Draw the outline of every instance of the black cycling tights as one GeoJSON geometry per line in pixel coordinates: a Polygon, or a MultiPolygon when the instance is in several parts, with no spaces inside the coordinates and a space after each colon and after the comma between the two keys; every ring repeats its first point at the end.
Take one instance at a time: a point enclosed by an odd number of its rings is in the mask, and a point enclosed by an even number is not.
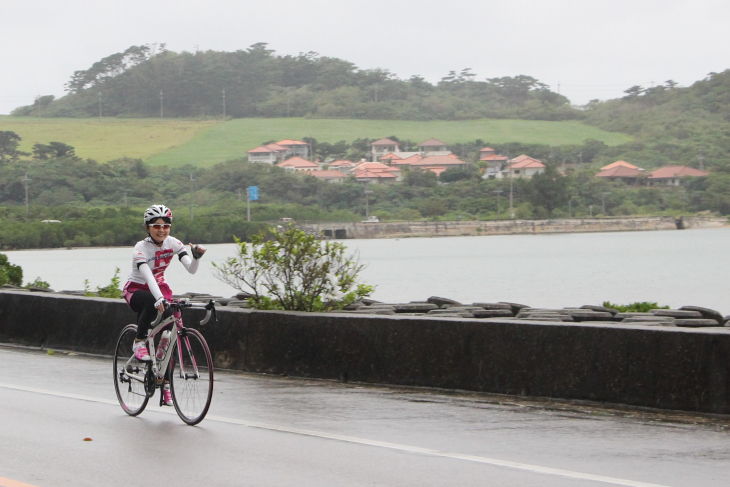
{"type": "Polygon", "coordinates": [[[136,338],[140,340],[144,340],[151,323],[157,318],[157,309],[154,307],[156,300],[150,291],[140,290],[134,292],[129,302],[131,309],[137,313],[137,326],[138,326],[136,338]]]}

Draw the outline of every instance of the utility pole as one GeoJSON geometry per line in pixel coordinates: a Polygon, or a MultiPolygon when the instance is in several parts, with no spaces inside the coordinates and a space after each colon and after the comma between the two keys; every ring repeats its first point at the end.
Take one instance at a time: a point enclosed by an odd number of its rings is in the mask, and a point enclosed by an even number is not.
{"type": "Polygon", "coordinates": [[[248,187],[246,188],[247,200],[247,222],[250,222],[250,200],[251,202],[250,195],[250,187],[248,187]]]}
{"type": "Polygon", "coordinates": [[[29,209],[28,185],[28,183],[33,180],[28,178],[27,172],[26,171],[24,178],[21,179],[21,182],[23,182],[25,190],[25,203],[26,215],[28,215],[29,209]]]}
{"type": "Polygon", "coordinates": [[[37,111],[38,117],[40,120],[41,116],[41,110],[40,95],[37,95],[35,99],[35,100],[37,107],[37,111]]]}
{"type": "Polygon", "coordinates": [[[369,197],[368,195],[373,193],[373,191],[367,190],[367,184],[369,183],[365,183],[364,190],[365,199],[366,207],[366,219],[369,218],[369,197]]]}
{"type": "Polygon", "coordinates": [[[603,192],[602,195],[602,210],[604,215],[606,215],[606,212],[605,197],[610,194],[612,193],[608,192],[603,192]]]}
{"type": "Polygon", "coordinates": [[[225,88],[223,88],[222,91],[222,97],[223,115],[224,120],[226,117],[226,95],[225,88]]]}
{"type": "Polygon", "coordinates": [[[697,159],[699,163],[699,170],[704,171],[704,163],[705,159],[704,155],[700,152],[698,153],[697,159]]]}
{"type": "Polygon", "coordinates": [[[164,112],[163,103],[164,97],[163,92],[161,89],[159,94],[160,102],[160,118],[164,118],[164,112]]]}
{"type": "Polygon", "coordinates": [[[127,197],[128,191],[124,191],[123,204],[124,207],[127,207],[127,197]]]}
{"type": "Polygon", "coordinates": [[[493,193],[497,195],[497,201],[498,207],[497,216],[499,220],[500,218],[500,212],[501,214],[500,207],[500,196],[503,192],[503,190],[499,189],[501,190],[494,190],[493,193]]]}
{"type": "Polygon", "coordinates": [[[192,174],[191,172],[189,176],[190,182],[190,217],[192,221],[194,216],[193,213],[193,201],[194,185],[194,181],[196,181],[195,177],[194,179],[192,174]]]}
{"type": "Polygon", "coordinates": [[[508,169],[509,173],[510,191],[510,217],[513,221],[514,220],[515,214],[514,215],[513,196],[513,172],[511,167],[512,163],[508,157],[508,169]]]}
{"type": "Polygon", "coordinates": [[[99,118],[101,121],[102,115],[102,93],[100,90],[98,94],[99,113],[99,118]]]}

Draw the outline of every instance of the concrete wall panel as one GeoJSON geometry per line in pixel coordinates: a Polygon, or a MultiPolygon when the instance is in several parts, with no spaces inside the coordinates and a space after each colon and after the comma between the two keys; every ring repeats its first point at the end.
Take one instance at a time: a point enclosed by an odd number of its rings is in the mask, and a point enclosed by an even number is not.
{"type": "MultiPolygon", "coordinates": [[[[259,311],[219,308],[219,322],[202,327],[218,367],[264,373],[374,383],[436,387],[518,395],[587,400],[669,409],[730,414],[730,328],[690,329],[638,325],[508,321],[483,321],[471,319],[259,311]]],[[[136,317],[122,300],[76,297],[42,293],[0,292],[0,341],[42,347],[112,354],[119,331],[136,317]]],[[[203,310],[186,310],[183,317],[188,326],[203,317],[203,310]]]]}

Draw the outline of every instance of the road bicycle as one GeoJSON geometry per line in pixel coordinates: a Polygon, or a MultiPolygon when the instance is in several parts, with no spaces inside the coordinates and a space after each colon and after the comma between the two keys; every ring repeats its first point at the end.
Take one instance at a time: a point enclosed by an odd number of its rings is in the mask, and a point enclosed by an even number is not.
{"type": "MultiPolygon", "coordinates": [[[[184,327],[180,313],[183,308],[202,308],[206,310],[206,317],[200,322],[201,326],[206,324],[212,315],[217,322],[215,314],[215,301],[211,300],[207,303],[193,303],[184,299],[170,301],[164,313],[158,312],[157,318],[152,323],[145,340],[151,360],[147,361],[140,361],[135,358],[132,347],[137,331],[137,326],[133,324],[127,325],[121,332],[117,341],[114,359],[114,385],[119,402],[125,412],[132,416],[138,416],[144,409],[157,388],[161,388],[167,370],[169,379],[174,408],[181,419],[189,425],[195,425],[204,419],[210,406],[213,391],[214,377],[213,364],[209,348],[202,334],[196,329],[184,327]],[[170,330],[169,342],[163,355],[158,359],[154,338],[165,330],[170,330]]],[[[163,395],[160,391],[160,405],[163,406],[163,395]]],[[[162,339],[156,341],[158,346],[162,339]]]]}

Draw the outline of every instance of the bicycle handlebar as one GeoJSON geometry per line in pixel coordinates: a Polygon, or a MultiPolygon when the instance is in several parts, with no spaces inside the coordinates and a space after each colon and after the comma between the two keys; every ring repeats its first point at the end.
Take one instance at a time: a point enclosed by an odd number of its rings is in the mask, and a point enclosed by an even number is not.
{"type": "MultiPolygon", "coordinates": [[[[213,316],[216,323],[218,321],[215,307],[215,300],[209,300],[208,304],[200,303],[191,303],[185,299],[167,302],[165,311],[169,309],[176,310],[180,310],[184,308],[197,308],[206,309],[206,314],[203,320],[199,322],[200,327],[207,324],[212,316],[213,316]]],[[[155,319],[151,324],[152,329],[159,324],[162,319],[164,312],[158,311],[155,319]]]]}

